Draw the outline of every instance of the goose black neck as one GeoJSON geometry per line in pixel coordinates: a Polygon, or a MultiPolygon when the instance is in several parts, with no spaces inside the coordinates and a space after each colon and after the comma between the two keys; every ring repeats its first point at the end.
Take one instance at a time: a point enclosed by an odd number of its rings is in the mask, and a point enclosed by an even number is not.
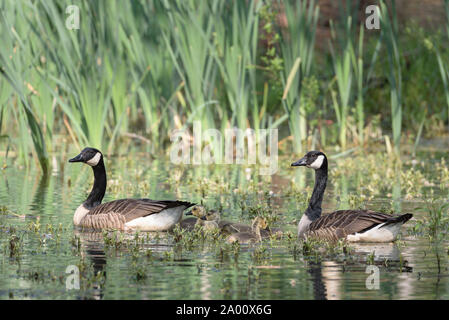
{"type": "Polygon", "coordinates": [[[104,164],[102,157],[97,165],[92,167],[94,174],[94,184],[92,189],[89,195],[84,204],[87,209],[90,209],[100,204],[105,194],[107,183],[106,172],[104,164]]]}
{"type": "Polygon", "coordinates": [[[321,216],[322,209],[321,206],[325,189],[327,184],[328,173],[327,160],[325,159],[321,167],[321,168],[315,170],[315,183],[312,195],[309,202],[309,205],[305,213],[310,220],[313,221],[317,219],[321,216]]]}

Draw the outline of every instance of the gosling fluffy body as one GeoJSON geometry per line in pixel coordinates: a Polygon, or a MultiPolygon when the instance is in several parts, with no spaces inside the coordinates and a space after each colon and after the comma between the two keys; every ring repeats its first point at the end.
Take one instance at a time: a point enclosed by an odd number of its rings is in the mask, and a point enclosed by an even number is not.
{"type": "Polygon", "coordinates": [[[237,242],[241,244],[245,244],[258,242],[262,241],[261,230],[262,229],[266,229],[268,225],[265,219],[261,217],[257,217],[252,221],[251,231],[234,233],[229,236],[226,241],[230,243],[237,242]]]}

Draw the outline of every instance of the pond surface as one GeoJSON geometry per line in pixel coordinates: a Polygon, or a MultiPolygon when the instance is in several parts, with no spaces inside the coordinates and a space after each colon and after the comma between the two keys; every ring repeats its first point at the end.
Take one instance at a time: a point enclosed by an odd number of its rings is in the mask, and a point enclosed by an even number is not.
{"type": "Polygon", "coordinates": [[[388,211],[413,212],[415,217],[402,228],[402,239],[395,244],[349,245],[344,248],[328,248],[323,244],[320,250],[307,251],[295,237],[296,224],[305,208],[313,186],[313,172],[307,169],[290,168],[289,163],[296,159],[283,159],[278,173],[273,176],[257,176],[257,168],[233,165],[221,166],[176,166],[167,161],[150,159],[140,153],[128,158],[106,158],[108,185],[105,201],[127,197],[188,200],[221,210],[223,218],[248,222],[257,214],[270,216],[272,226],[279,227],[292,235],[292,239],[266,240],[262,244],[237,248],[226,247],[221,239],[209,238],[189,244],[181,243],[170,233],[144,233],[136,235],[84,232],[74,229],[72,222],[73,213],[91,189],[93,180],[91,169],[84,165],[66,163],[70,155],[54,161],[59,167],[46,179],[37,170],[19,168],[12,163],[0,173],[0,299],[449,299],[448,243],[445,238],[432,242],[426,233],[413,231],[415,224],[426,217],[424,194],[441,203],[447,199],[448,191],[441,178],[441,157],[448,155],[426,151],[419,154],[418,163],[405,159],[401,170],[392,169],[399,177],[391,180],[386,156],[371,161],[384,164],[376,169],[366,160],[367,171],[355,173],[347,158],[330,159],[330,178],[323,205],[324,212],[356,207],[388,211]],[[80,289],[67,290],[70,265],[80,269],[80,289]],[[377,289],[374,279],[378,270],[379,285],[377,289]],[[379,181],[370,185],[366,181],[379,181]]]}

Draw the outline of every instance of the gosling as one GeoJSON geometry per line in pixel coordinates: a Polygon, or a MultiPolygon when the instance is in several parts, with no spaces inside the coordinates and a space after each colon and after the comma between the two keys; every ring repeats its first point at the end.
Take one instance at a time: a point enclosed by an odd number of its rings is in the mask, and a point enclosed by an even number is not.
{"type": "Polygon", "coordinates": [[[200,205],[193,206],[191,210],[185,214],[188,216],[192,215],[196,218],[190,217],[182,220],[180,224],[181,228],[190,231],[194,229],[196,225],[200,226],[206,230],[212,230],[219,229],[220,213],[214,210],[207,211],[205,207],[200,205]]]}
{"type": "Polygon", "coordinates": [[[228,243],[238,242],[241,244],[245,244],[254,243],[262,241],[261,229],[265,229],[268,227],[267,222],[264,218],[260,217],[256,217],[253,221],[251,227],[251,231],[243,232],[238,232],[233,234],[229,236],[226,240],[228,243]]]}

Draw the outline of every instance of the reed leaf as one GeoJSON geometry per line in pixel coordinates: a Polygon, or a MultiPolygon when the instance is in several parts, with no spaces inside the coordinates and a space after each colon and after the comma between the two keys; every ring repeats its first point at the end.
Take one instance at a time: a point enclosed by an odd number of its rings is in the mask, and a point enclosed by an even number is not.
{"type": "Polygon", "coordinates": [[[291,82],[286,98],[281,101],[289,118],[290,133],[293,137],[293,142],[294,152],[298,154],[302,153],[302,142],[306,138],[307,132],[306,122],[307,116],[307,112],[301,102],[302,88],[302,83],[303,79],[311,75],[312,66],[314,54],[315,36],[316,28],[319,15],[319,9],[314,0],[308,1],[296,0],[298,1],[287,1],[289,0],[278,3],[284,6],[285,13],[288,25],[286,32],[282,33],[281,40],[281,48],[282,58],[284,62],[284,71],[281,76],[285,87],[288,78],[299,58],[301,62],[299,66],[298,71],[291,82]]]}
{"type": "Polygon", "coordinates": [[[400,147],[402,120],[402,74],[400,54],[398,40],[398,33],[396,11],[395,1],[393,0],[391,8],[392,9],[391,18],[387,7],[383,1],[380,2],[380,17],[382,37],[384,43],[387,51],[388,61],[388,68],[387,72],[390,88],[391,117],[394,148],[397,154],[399,155],[400,147]]]}

